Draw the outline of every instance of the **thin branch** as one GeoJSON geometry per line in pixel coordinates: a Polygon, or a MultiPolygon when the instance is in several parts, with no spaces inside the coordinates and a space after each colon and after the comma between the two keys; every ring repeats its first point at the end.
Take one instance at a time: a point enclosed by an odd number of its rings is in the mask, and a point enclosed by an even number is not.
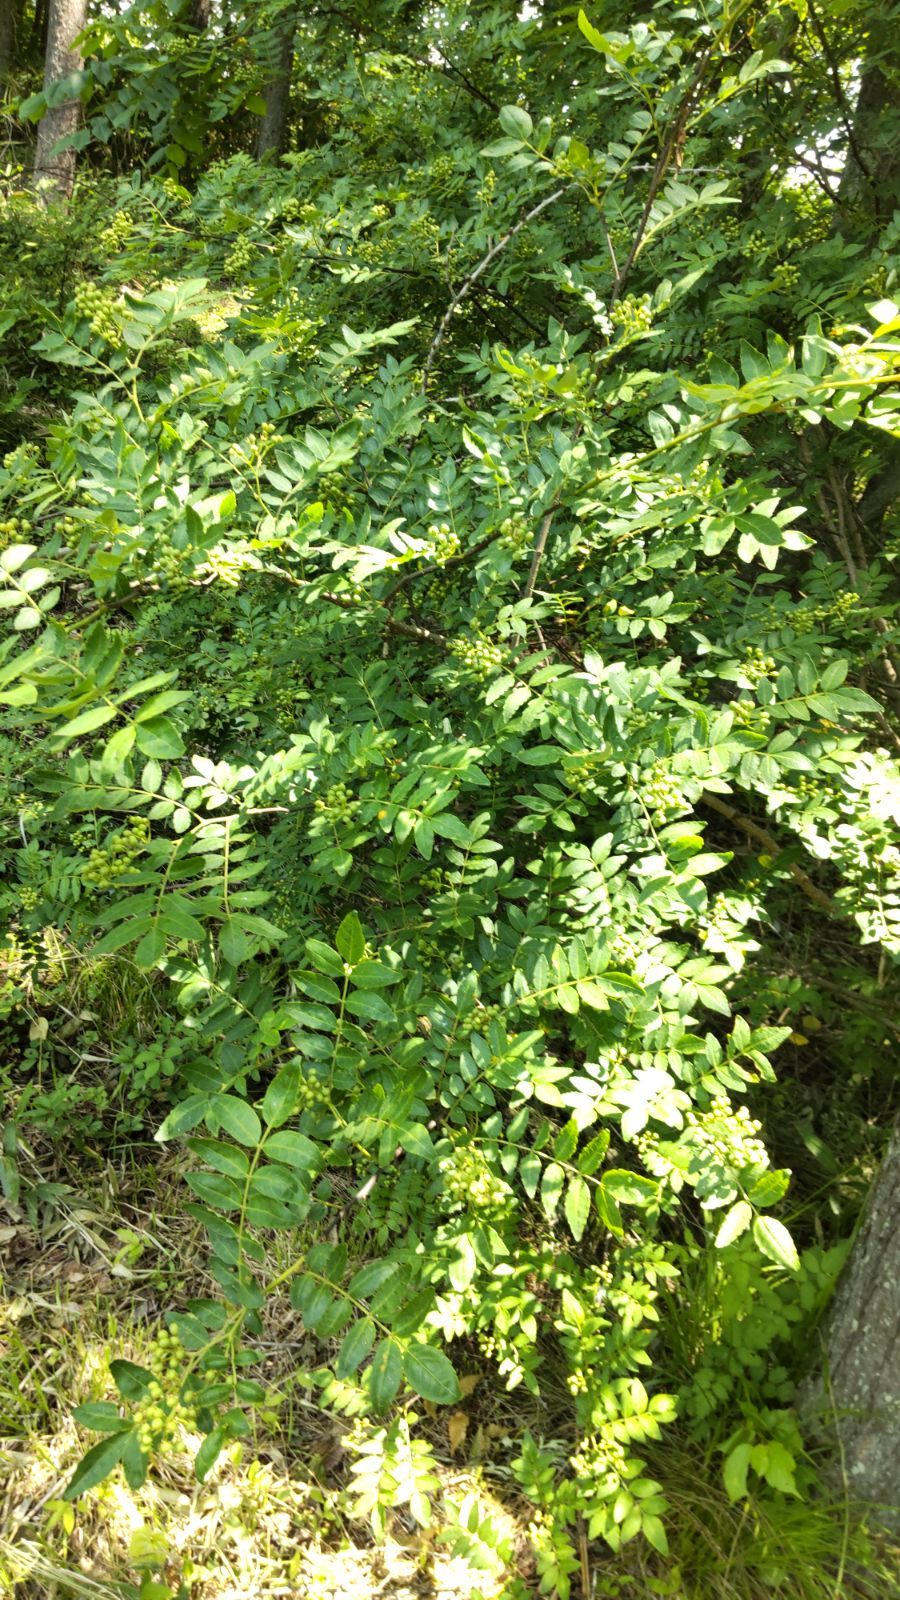
{"type": "Polygon", "coordinates": [[[525,599],[530,598],[533,594],[554,516],[559,504],[558,498],[545,514],[539,527],[533,548],[532,559],[528,575],[522,592],[525,599]]]}
{"type": "Polygon", "coordinates": [[[655,199],[664,180],[672,159],[686,130],[689,117],[704,76],[713,46],[709,45],[702,53],[670,126],[652,174],[644,207],[623,268],[616,278],[610,300],[610,307],[614,306],[621,295],[640,249],[655,199]]]}
{"type": "MultiPolygon", "coordinates": [[[[703,802],[707,807],[725,818],[764,848],[767,853],[775,857],[781,854],[783,848],[767,830],[751,819],[745,816],[718,795],[704,791],[703,802]]],[[[831,915],[838,913],[838,906],[830,897],[817,887],[807,873],[798,864],[790,864],[789,871],[797,884],[810,900],[831,915]]]]}
{"type": "Polygon", "coordinates": [[[566,184],[541,200],[496,242],[464,281],[448,306],[429,349],[425,365],[420,393],[426,394],[429,375],[438,351],[445,337],[456,310],[488,267],[507,246],[517,234],[551,205],[577,185],[566,184]]]}
{"type": "Polygon", "coordinates": [[[855,134],[852,117],[840,75],[839,63],[835,54],[813,0],[807,0],[808,15],[813,29],[819,39],[834,84],[835,98],[851,151],[858,166],[867,179],[872,180],[873,173],[863,154],[855,134]]]}
{"type": "Polygon", "coordinates": [[[432,573],[443,572],[472,560],[500,536],[501,530],[497,528],[470,548],[442,563],[432,563],[424,567],[409,571],[403,575],[392,587],[382,601],[383,605],[389,605],[397,594],[406,586],[432,573]]]}
{"type": "MultiPolygon", "coordinates": [[[[437,69],[458,79],[472,96],[495,113],[498,114],[501,108],[499,103],[481,89],[447,56],[439,44],[435,43],[434,48],[440,59],[442,66],[437,69]]],[[[427,64],[420,62],[421,66],[427,64]]],[[[426,65],[436,65],[431,63],[426,65]]]]}

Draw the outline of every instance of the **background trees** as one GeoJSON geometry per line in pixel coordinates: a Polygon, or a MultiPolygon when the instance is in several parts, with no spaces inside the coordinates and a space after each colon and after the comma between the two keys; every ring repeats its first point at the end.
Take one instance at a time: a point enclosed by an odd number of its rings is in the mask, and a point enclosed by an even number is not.
{"type": "MultiPolygon", "coordinates": [[[[323,1459],[324,1504],[375,1529],[429,1527],[493,1592],[733,1594],[883,1592],[888,1579],[853,1507],[824,1500],[797,1396],[893,1117],[898,886],[896,557],[897,297],[889,106],[896,72],[890,12],[878,7],[619,8],[578,16],[559,5],[194,6],[158,3],[92,12],[82,39],[77,205],[41,211],[12,179],[3,200],[2,538],[4,828],[4,1189],[16,1228],[51,1228],[57,1182],[89,1191],[102,1158],[124,1197],[173,1173],[158,1228],[190,1224],[190,1252],[157,1262],[152,1312],[91,1389],[73,1371],[64,1509],[73,1559],[113,1473],[146,1517],[162,1462],[182,1486],[238,1471],[237,1448],[323,1459]],[[521,1541],[503,1517],[527,1504],[521,1541]]],[[[56,115],[23,55],[22,171],[30,165],[27,118],[56,115]]],[[[284,1531],[269,1541],[274,1586],[301,1582],[284,1531]]],[[[891,1320],[858,1343],[868,1395],[891,1320]]],[[[852,1473],[852,1499],[884,1499],[891,1485],[852,1473]]],[[[872,1259],[865,1241],[846,1281],[849,1304],[872,1259]]],[[[889,1155],[869,1234],[894,1180],[889,1155]]]]}

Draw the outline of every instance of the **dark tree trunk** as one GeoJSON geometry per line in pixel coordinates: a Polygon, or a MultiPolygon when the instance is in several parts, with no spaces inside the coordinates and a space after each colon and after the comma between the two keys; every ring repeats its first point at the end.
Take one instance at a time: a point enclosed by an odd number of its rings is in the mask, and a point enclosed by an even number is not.
{"type": "Polygon", "coordinates": [[[852,124],[852,135],[840,184],[837,205],[839,217],[849,219],[861,211],[869,213],[876,224],[889,219],[900,202],[900,93],[897,80],[900,58],[898,46],[898,19],[890,20],[883,16],[873,24],[852,124]]]}
{"type": "Polygon", "coordinates": [[[805,1409],[825,1415],[835,1443],[834,1474],[842,1476],[852,1500],[871,1503],[883,1525],[900,1529],[900,1123],[874,1183],[863,1224],[838,1287],[825,1330],[825,1376],[818,1377],[801,1400],[805,1409]]]}
{"type": "Polygon", "coordinates": [[[281,21],[275,43],[273,72],[263,91],[267,109],[261,119],[257,142],[257,156],[261,159],[270,154],[279,154],[285,145],[293,68],[295,17],[292,6],[281,21]]]}
{"type": "MultiPolygon", "coordinates": [[[[54,152],[55,143],[77,130],[80,118],[80,102],[74,99],[49,109],[41,119],[38,128],[34,174],[37,183],[51,184],[58,198],[67,199],[71,194],[75,177],[76,153],[73,147],[54,152]]],[[[88,0],[50,0],[43,89],[48,90],[69,73],[80,69],[83,63],[81,54],[74,46],[74,41],[85,25],[88,0]]]]}
{"type": "Polygon", "coordinates": [[[212,10],[212,0],[192,0],[190,11],[190,23],[198,31],[205,31],[209,23],[212,10]]]}
{"type": "Polygon", "coordinates": [[[13,66],[17,21],[15,0],[0,0],[0,85],[5,84],[11,77],[13,66]]]}

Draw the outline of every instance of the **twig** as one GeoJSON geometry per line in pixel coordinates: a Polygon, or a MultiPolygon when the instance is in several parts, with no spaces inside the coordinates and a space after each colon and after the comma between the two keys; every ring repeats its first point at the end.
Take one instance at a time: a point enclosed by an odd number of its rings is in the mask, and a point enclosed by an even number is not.
{"type": "MultiPolygon", "coordinates": [[[[725,818],[762,846],[767,853],[775,857],[781,854],[783,848],[767,830],[713,793],[704,790],[703,802],[707,807],[725,818]]],[[[815,885],[807,873],[796,864],[790,864],[789,870],[795,881],[809,899],[831,915],[838,913],[838,907],[832,899],[815,885]]]]}
{"type": "Polygon", "coordinates": [[[553,519],[559,504],[558,498],[545,514],[539,527],[533,548],[532,559],[528,575],[522,592],[525,599],[530,598],[533,593],[553,519]]]}
{"type": "Polygon", "coordinates": [[[432,563],[424,567],[407,572],[392,586],[383,600],[383,605],[389,605],[399,591],[411,583],[434,572],[443,572],[472,560],[500,536],[501,531],[498,527],[470,548],[442,563],[432,563]]]}
{"type": "Polygon", "coordinates": [[[873,173],[862,152],[856,137],[840,74],[839,64],[813,0],[807,0],[808,15],[812,26],[820,41],[823,51],[835,87],[835,98],[851,151],[858,166],[865,177],[871,181],[873,173]]]}
{"type": "MultiPolygon", "coordinates": [[[[683,135],[711,53],[711,45],[702,53],[665,138],[653,171],[642,213],[623,266],[618,268],[611,238],[601,212],[601,221],[614,272],[614,278],[609,304],[610,310],[622,295],[632,270],[648,225],[653,205],[674,154],[683,135]]],[[[523,591],[523,598],[530,598],[534,591],[555,514],[561,500],[561,490],[541,521],[534,544],[530,569],[523,591]]],[[[601,370],[598,363],[588,398],[593,397],[599,383],[601,370]]],[[[580,422],[574,431],[573,442],[580,436],[584,425],[580,422]]]]}
{"type": "Polygon", "coordinates": [[[496,242],[464,281],[448,306],[429,349],[422,378],[421,393],[425,395],[432,366],[457,308],[487,268],[522,229],[576,185],[566,184],[541,200],[496,242]]]}
{"type": "Polygon", "coordinates": [[[482,90],[447,56],[439,44],[435,43],[433,47],[442,64],[441,70],[458,78],[471,95],[495,113],[499,113],[501,108],[499,103],[482,90]]]}
{"type": "Polygon", "coordinates": [[[639,251],[649,221],[651,210],[678,144],[685,132],[689,116],[709,61],[712,46],[710,44],[702,53],[667,134],[652,174],[644,207],[625,262],[614,283],[610,299],[610,307],[614,306],[623,291],[639,251]]]}

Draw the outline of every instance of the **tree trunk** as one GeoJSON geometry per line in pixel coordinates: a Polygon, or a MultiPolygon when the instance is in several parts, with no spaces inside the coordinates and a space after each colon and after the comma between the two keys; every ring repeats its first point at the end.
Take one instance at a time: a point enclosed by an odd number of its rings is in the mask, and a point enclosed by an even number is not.
{"type": "Polygon", "coordinates": [[[267,109],[261,119],[257,142],[257,155],[260,160],[270,153],[278,154],[284,147],[287,130],[287,121],[291,90],[294,49],[295,15],[291,6],[279,26],[275,49],[275,63],[273,73],[263,91],[267,109]]]}
{"type": "Polygon", "coordinates": [[[15,0],[0,0],[0,88],[10,79],[12,73],[16,27],[16,9],[15,0]]]}
{"type": "MultiPolygon", "coordinates": [[[[46,111],[38,126],[34,174],[36,182],[50,183],[60,199],[69,199],[74,184],[76,153],[72,146],[54,153],[54,144],[77,130],[80,117],[80,102],[73,99],[46,111]]],[[[79,70],[84,62],[73,42],[84,27],[86,19],[87,0],[50,0],[44,75],[45,92],[69,73],[79,70]]]]}
{"type": "Polygon", "coordinates": [[[190,23],[198,31],[205,31],[209,24],[212,8],[212,0],[193,0],[190,12],[190,23]]]}
{"type": "Polygon", "coordinates": [[[873,21],[852,124],[852,137],[839,188],[837,207],[839,219],[847,223],[860,210],[870,213],[876,226],[891,217],[900,200],[900,100],[896,80],[900,59],[896,28],[886,16],[873,21]]]}
{"type": "Polygon", "coordinates": [[[839,1469],[851,1499],[875,1506],[877,1519],[894,1530],[900,1528],[900,1123],[874,1183],[863,1224],[838,1287],[825,1330],[826,1375],[816,1379],[801,1404],[824,1415],[836,1437],[835,1476],[839,1469]]]}

